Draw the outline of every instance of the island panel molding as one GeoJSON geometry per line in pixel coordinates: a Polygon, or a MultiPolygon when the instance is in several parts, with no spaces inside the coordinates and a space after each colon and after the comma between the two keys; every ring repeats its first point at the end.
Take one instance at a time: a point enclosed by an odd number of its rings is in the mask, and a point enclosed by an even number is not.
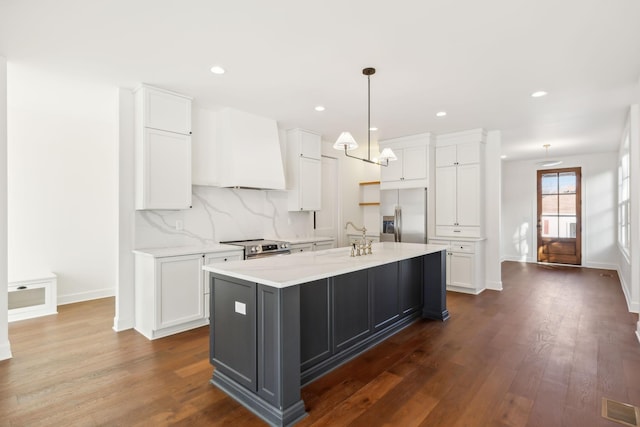
{"type": "Polygon", "coordinates": [[[300,391],[301,387],[377,344],[421,317],[442,320],[447,320],[445,280],[445,247],[437,245],[386,242],[374,245],[374,255],[352,258],[344,248],[247,261],[208,265],[203,268],[210,273],[210,297],[211,312],[210,359],[215,368],[211,382],[270,424],[279,426],[292,425],[306,415],[300,391]]]}

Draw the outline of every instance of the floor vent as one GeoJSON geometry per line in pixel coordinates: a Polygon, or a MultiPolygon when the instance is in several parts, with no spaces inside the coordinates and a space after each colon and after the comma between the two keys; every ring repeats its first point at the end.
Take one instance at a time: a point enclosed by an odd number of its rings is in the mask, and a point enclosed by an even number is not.
{"type": "Polygon", "coordinates": [[[602,277],[606,277],[611,278],[614,276],[612,274],[608,273],[600,273],[601,278],[602,277]]]}
{"type": "Polygon", "coordinates": [[[632,405],[603,398],[602,401],[602,416],[607,419],[631,427],[640,427],[639,420],[640,422],[640,408],[632,405]]]}

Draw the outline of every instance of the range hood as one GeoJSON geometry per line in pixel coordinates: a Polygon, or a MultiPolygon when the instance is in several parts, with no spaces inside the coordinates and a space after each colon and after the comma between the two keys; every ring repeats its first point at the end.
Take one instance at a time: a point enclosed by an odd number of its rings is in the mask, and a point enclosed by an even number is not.
{"type": "Polygon", "coordinates": [[[276,121],[230,108],[226,108],[217,113],[217,161],[219,186],[224,187],[282,190],[286,188],[279,135],[276,121]]]}

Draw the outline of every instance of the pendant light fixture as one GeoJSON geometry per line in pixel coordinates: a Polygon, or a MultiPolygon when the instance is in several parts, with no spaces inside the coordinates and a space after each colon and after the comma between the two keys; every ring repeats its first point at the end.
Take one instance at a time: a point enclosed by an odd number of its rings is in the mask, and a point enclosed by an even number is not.
{"type": "Polygon", "coordinates": [[[367,75],[368,93],[367,132],[368,138],[368,147],[367,158],[360,158],[349,154],[348,151],[358,148],[358,144],[350,133],[346,131],[342,132],[332,147],[338,150],[344,150],[345,156],[366,162],[386,167],[390,161],[394,161],[398,159],[390,148],[384,148],[379,157],[379,161],[373,160],[371,158],[371,151],[370,142],[371,138],[370,105],[370,76],[376,73],[375,68],[368,67],[362,70],[363,75],[367,75]]]}
{"type": "Polygon", "coordinates": [[[551,167],[556,166],[562,163],[562,161],[558,160],[550,160],[548,157],[548,150],[550,146],[550,144],[544,144],[543,146],[545,149],[545,161],[537,162],[538,166],[543,167],[551,167]]]}

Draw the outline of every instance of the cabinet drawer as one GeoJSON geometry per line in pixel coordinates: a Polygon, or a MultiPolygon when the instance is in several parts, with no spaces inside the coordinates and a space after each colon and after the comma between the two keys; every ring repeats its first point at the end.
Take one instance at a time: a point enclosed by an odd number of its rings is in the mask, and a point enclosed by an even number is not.
{"type": "Polygon", "coordinates": [[[480,227],[460,226],[436,226],[436,234],[439,236],[464,237],[480,237],[480,227]]]}
{"type": "Polygon", "coordinates": [[[442,245],[446,246],[449,248],[451,242],[447,240],[436,240],[430,239],[429,242],[429,244],[442,245]]]}
{"type": "Polygon", "coordinates": [[[475,246],[473,243],[469,242],[465,242],[453,241],[452,243],[451,241],[450,251],[454,252],[475,253],[475,246]]]}

